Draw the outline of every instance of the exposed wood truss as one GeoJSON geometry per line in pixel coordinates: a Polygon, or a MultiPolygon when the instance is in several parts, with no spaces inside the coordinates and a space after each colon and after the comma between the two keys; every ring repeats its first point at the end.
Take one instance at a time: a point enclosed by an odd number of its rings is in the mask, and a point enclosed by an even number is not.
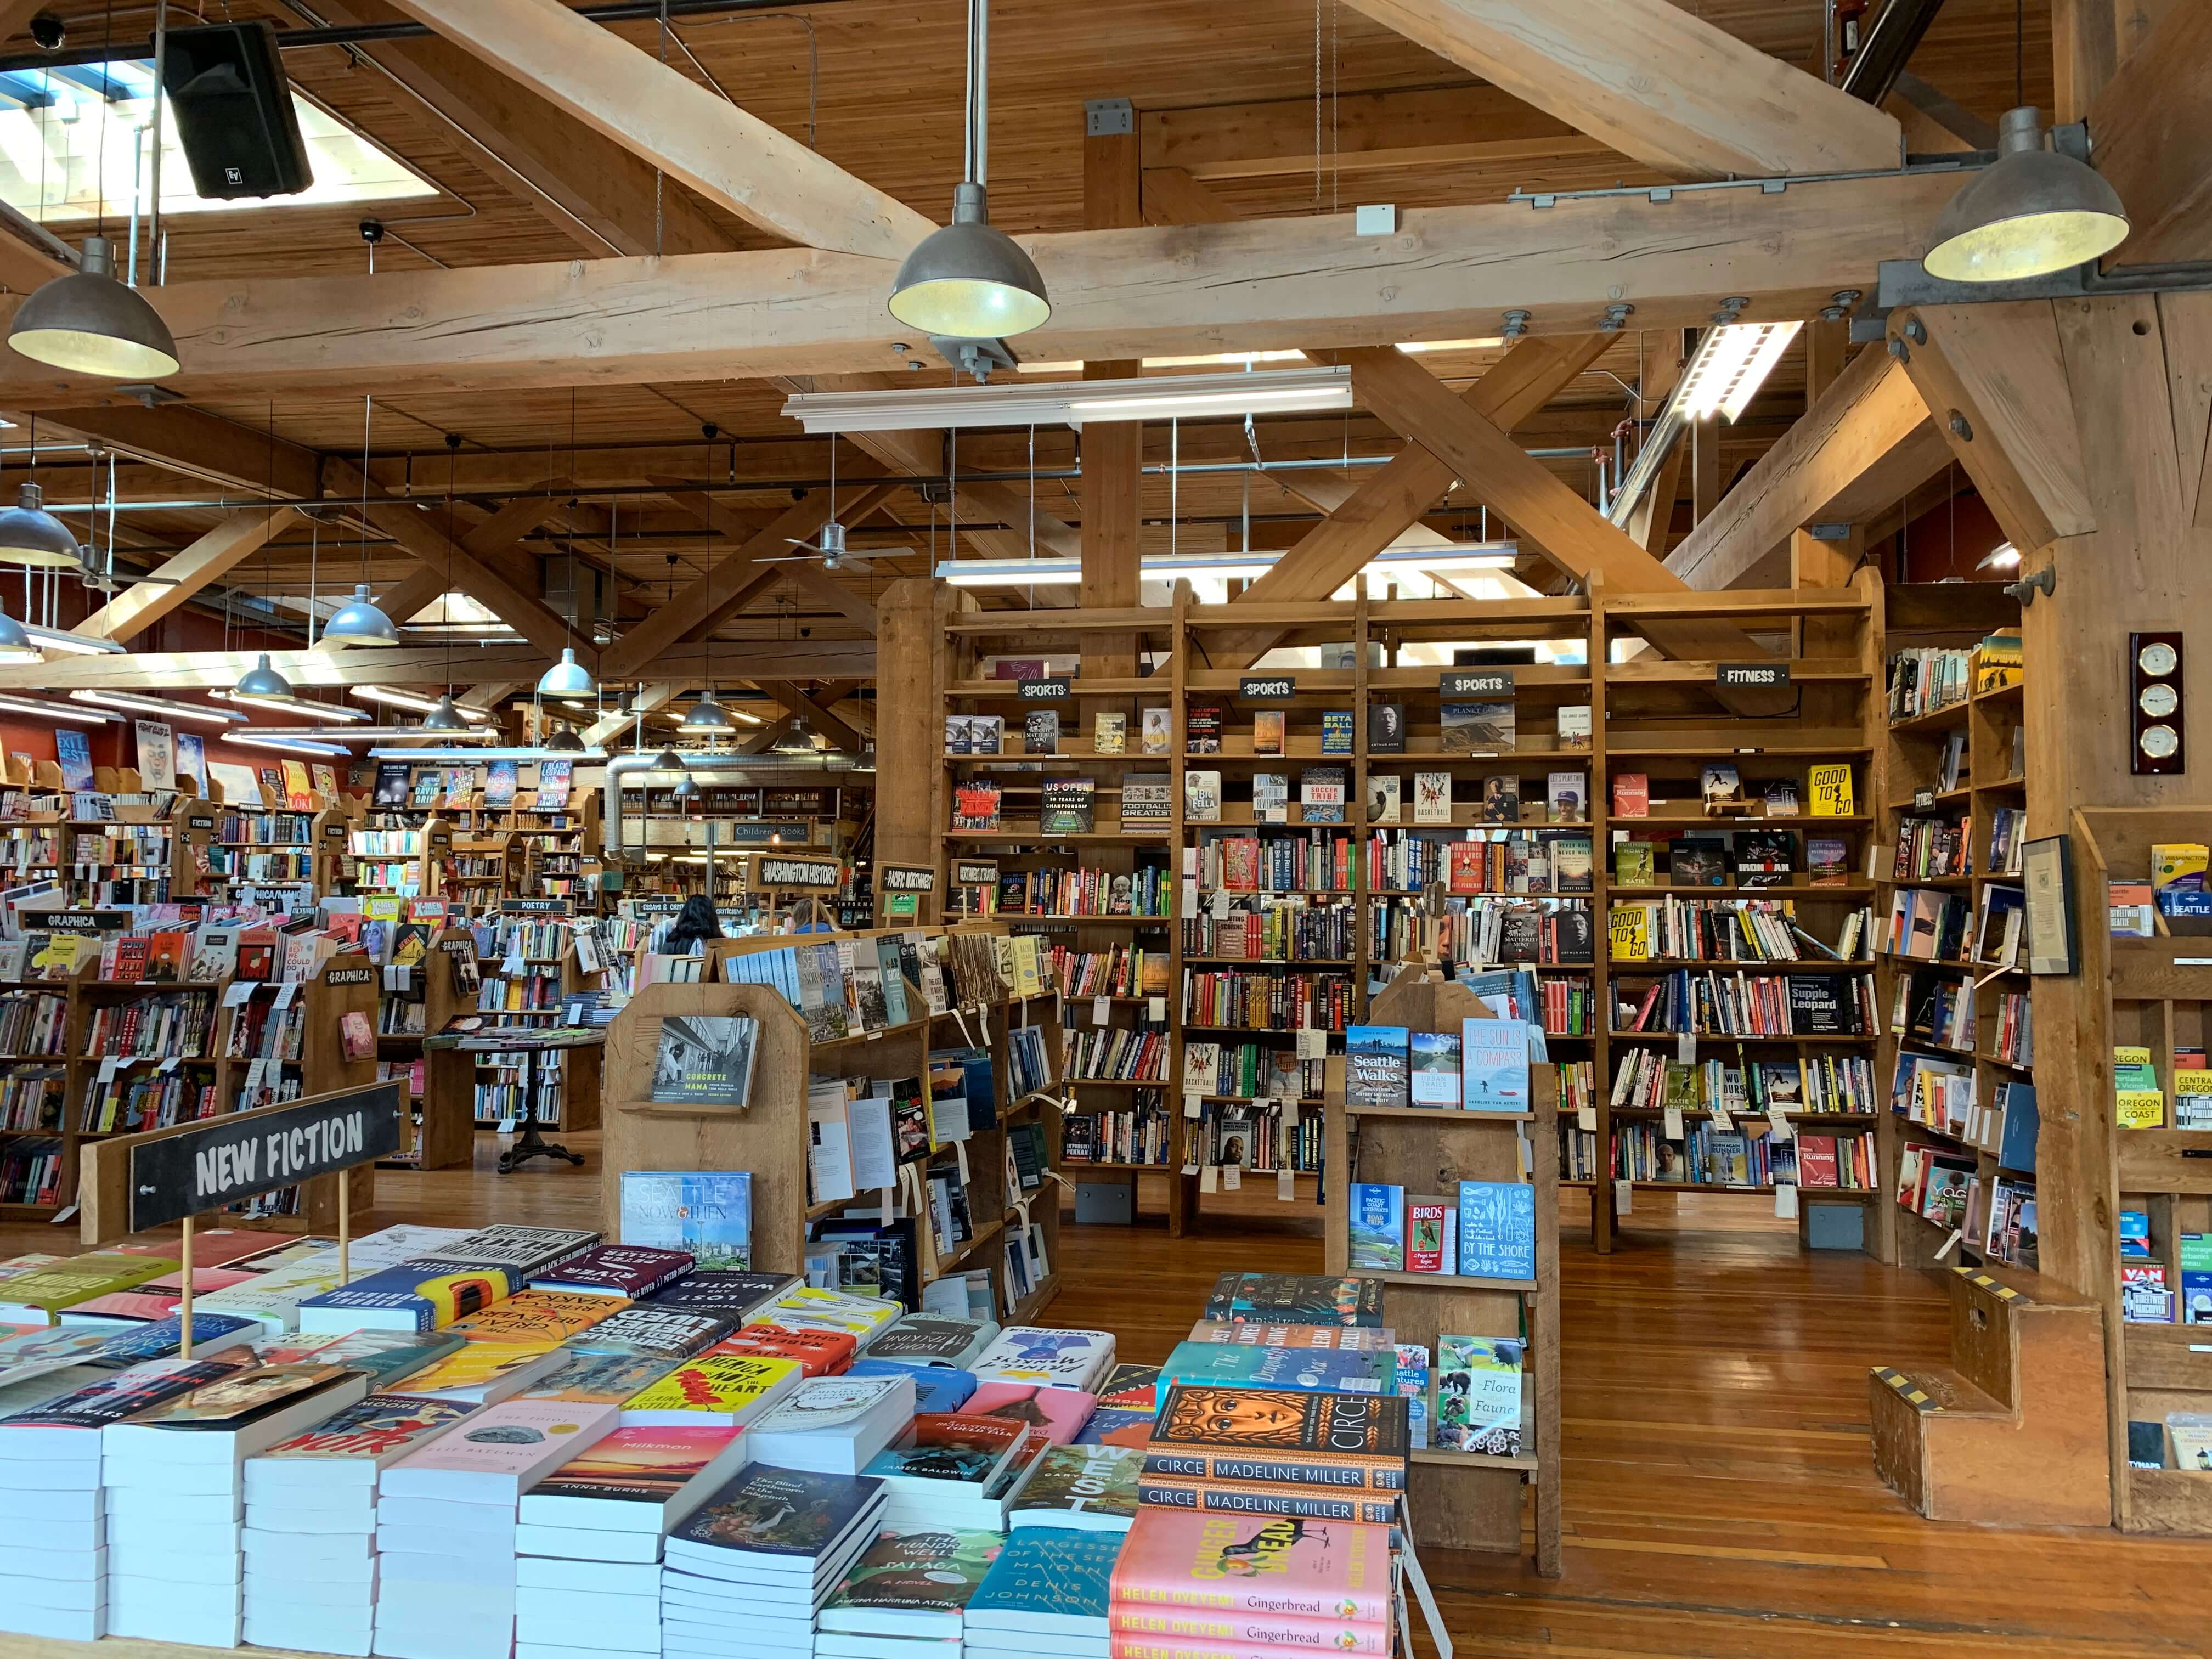
{"type": "Polygon", "coordinates": [[[2212,259],[2212,5],[2189,3],[2174,7],[2092,101],[2088,112],[2096,167],[2118,191],[2130,215],[2130,235],[2107,263],[2122,267],[2160,266],[2212,259]]]}
{"type": "Polygon", "coordinates": [[[1892,117],[1742,42],[1685,8],[1653,0],[1352,0],[1358,10],[1624,154],[1689,179],[1894,168],[1902,160],[1899,125],[1892,117]]]}
{"type": "MultiPolygon", "coordinates": [[[[274,668],[299,690],[367,684],[446,685],[457,674],[474,682],[535,679],[545,665],[543,653],[529,647],[448,648],[405,647],[337,653],[304,650],[270,653],[274,668]]],[[[58,690],[94,688],[149,690],[228,688],[257,663],[258,653],[227,652],[80,655],[47,663],[0,666],[0,688],[58,690]]],[[[710,666],[725,682],[855,678],[872,674],[874,641],[783,641],[767,649],[735,644],[713,651],[710,666]]],[[[709,653],[696,645],[671,653],[703,672],[709,665],[709,653]]]]}
{"type": "MultiPolygon", "coordinates": [[[[1608,146],[1577,132],[1570,125],[1490,85],[1340,95],[1330,102],[1329,169],[1342,174],[1424,166],[1478,166],[1521,160],[1604,154],[1608,146]]],[[[1315,166],[1313,103],[1306,99],[1145,112],[1141,118],[1144,163],[1148,169],[1176,170],[1199,181],[1310,173],[1315,166]]]]}
{"type": "Polygon", "coordinates": [[[122,591],[76,627],[76,632],[124,643],[177,610],[295,522],[300,516],[291,508],[252,508],[238,511],[150,573],[161,580],[138,582],[122,591]]]}

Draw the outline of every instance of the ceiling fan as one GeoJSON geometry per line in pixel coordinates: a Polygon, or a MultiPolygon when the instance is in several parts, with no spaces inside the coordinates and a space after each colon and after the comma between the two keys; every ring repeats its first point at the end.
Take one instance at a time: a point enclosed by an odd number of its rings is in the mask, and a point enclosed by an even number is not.
{"type": "Polygon", "coordinates": [[[114,570],[112,545],[102,546],[96,541],[79,547],[79,580],[85,588],[112,595],[124,586],[144,585],[179,585],[181,579],[149,575],[118,578],[114,570]]]}
{"type": "Polygon", "coordinates": [[[759,560],[763,564],[818,559],[823,571],[836,572],[849,563],[860,563],[870,560],[912,555],[913,547],[888,548],[863,551],[849,550],[847,544],[848,527],[836,519],[835,501],[836,484],[836,437],[830,435],[829,477],[830,514],[814,542],[799,538],[786,538],[789,544],[806,551],[759,560]]]}

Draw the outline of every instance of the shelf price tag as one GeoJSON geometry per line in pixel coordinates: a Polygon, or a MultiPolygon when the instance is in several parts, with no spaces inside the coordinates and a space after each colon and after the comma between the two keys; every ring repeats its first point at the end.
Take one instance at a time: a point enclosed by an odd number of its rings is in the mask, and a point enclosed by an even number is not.
{"type": "Polygon", "coordinates": [[[1184,1176],[1194,1176],[1200,1174],[1200,1166],[1194,1162],[1187,1162],[1182,1166],[1180,1173],[1184,1176]]]}
{"type": "Polygon", "coordinates": [[[1774,1213],[1778,1218],[1796,1218],[1799,1212],[1798,1197],[1799,1190],[1796,1184],[1784,1182],[1778,1184],[1775,1189],[1774,1213]]]}
{"type": "Polygon", "coordinates": [[[1091,1010],[1092,1023],[1096,1026],[1103,1027],[1108,1025],[1110,1020],[1110,998],[1106,995],[1099,995],[1093,998],[1091,1010]]]}
{"type": "Polygon", "coordinates": [[[1147,1018],[1153,1024],[1163,1024],[1168,1019],[1165,996],[1154,996],[1148,999],[1147,1006],[1147,1018]]]}
{"type": "Polygon", "coordinates": [[[1697,1035],[1693,1032],[1682,1032],[1677,1036],[1677,1062],[1685,1065],[1693,1065],[1697,1063],[1697,1035]]]}
{"type": "Polygon", "coordinates": [[[1681,1109],[1675,1106],[1664,1107],[1663,1120],[1663,1137],[1670,1140],[1680,1140],[1684,1139],[1685,1130],[1681,1109]]]}
{"type": "Polygon", "coordinates": [[[1200,1172],[1200,1189],[1202,1193],[1210,1194],[1218,1191],[1219,1188],[1219,1167],[1208,1163],[1203,1166],[1200,1172]]]}
{"type": "Polygon", "coordinates": [[[1613,1181],[1615,1212],[1617,1215],[1626,1216],[1633,1212],[1633,1180],[1623,1178],[1613,1181]]]}
{"type": "Polygon", "coordinates": [[[1793,1133],[1790,1121],[1783,1109],[1778,1106],[1770,1109],[1767,1115],[1771,1139],[1786,1140],[1791,1139],[1793,1133]]]}
{"type": "Polygon", "coordinates": [[[1734,1121],[1723,1103],[1717,1100],[1711,1104],[1710,1112],[1712,1126],[1719,1133],[1731,1133],[1734,1128],[1734,1121]]]}
{"type": "Polygon", "coordinates": [[[1323,1060],[1327,1053],[1327,1033],[1316,1028],[1299,1028],[1296,1034],[1296,1058],[1301,1061],[1323,1060]]]}
{"type": "Polygon", "coordinates": [[[1594,1133],[1597,1131],[1597,1118],[1594,1105],[1585,1104],[1577,1108],[1577,1127],[1579,1131],[1594,1133]]]}
{"type": "Polygon", "coordinates": [[[1233,1192],[1241,1190],[1242,1167],[1235,1163],[1222,1166],[1222,1187],[1224,1190],[1233,1192]]]}
{"type": "Polygon", "coordinates": [[[1183,1096],[1183,1114],[1186,1119],[1197,1120],[1202,1117],[1203,1091],[1187,1090],[1183,1096]]]}
{"type": "Polygon", "coordinates": [[[1276,1199],[1282,1202],[1294,1202],[1296,1198],[1295,1171],[1286,1167],[1279,1170],[1276,1173],[1276,1199]]]}
{"type": "Polygon", "coordinates": [[[1217,890],[1211,896],[1210,908],[1212,918],[1218,921],[1225,920],[1231,915],[1231,896],[1228,890],[1217,890]]]}
{"type": "Polygon", "coordinates": [[[511,1135],[517,1132],[518,1121],[516,1118],[510,1116],[499,1120],[495,1131],[501,1135],[511,1135]]]}

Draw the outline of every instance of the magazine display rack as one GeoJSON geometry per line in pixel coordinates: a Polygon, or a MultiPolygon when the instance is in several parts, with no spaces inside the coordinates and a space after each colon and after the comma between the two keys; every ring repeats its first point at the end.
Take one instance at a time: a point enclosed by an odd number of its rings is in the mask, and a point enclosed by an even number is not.
{"type": "MultiPolygon", "coordinates": [[[[603,1085],[603,1224],[611,1237],[619,1232],[623,1170],[750,1170],[751,1267],[763,1271],[804,1273],[810,1223],[842,1212],[878,1214],[884,1195],[869,1189],[843,1200],[810,1202],[808,1079],[820,1076],[919,1077],[927,1106],[931,1051],[971,1042],[989,1051],[998,1089],[998,1128],[937,1146],[924,1162],[963,1170],[972,1236],[948,1251],[937,1249],[929,1219],[904,1193],[896,1198],[900,1212],[913,1215],[921,1283],[958,1272],[988,1270],[1005,1324],[1030,1320],[1059,1293],[1060,1101],[1049,1092],[1010,1100],[1009,1025],[1040,1027],[1048,1063],[1058,1066],[1061,1042],[1054,998],[1048,994],[925,1017],[883,1030],[817,1042],[784,996],[766,986],[716,981],[641,984],[607,1030],[603,1085]],[[672,1017],[750,1016],[758,1023],[750,1101],[742,1108],[654,1103],[649,1097],[662,1020],[672,1017]],[[1046,1176],[1021,1206],[1006,1203],[1006,1129],[1032,1121],[1043,1129],[1046,1176]],[[1047,1273],[1023,1296],[1010,1297],[1006,1247],[1025,1224],[1039,1232],[1047,1273]]],[[[778,936],[727,941],[716,948],[715,971],[722,957],[839,938],[874,939],[864,934],[778,936]]],[[[923,1008],[921,991],[909,981],[905,990],[909,1009],[923,1008]]]]}
{"type": "MultiPolygon", "coordinates": [[[[1423,1547],[1514,1553],[1523,1544],[1523,1489],[1533,1500],[1534,1559],[1540,1575],[1559,1576],[1562,1536],[1558,1183],[1554,1143],[1558,1086],[1551,1066],[1531,1064],[1530,1112],[1514,1114],[1423,1108],[1356,1108],[1346,1104],[1342,1058],[1329,1060],[1325,1109],[1330,1170],[1326,1209],[1327,1272],[1377,1277],[1388,1283],[1388,1321],[1401,1342],[1436,1349],[1440,1334],[1522,1339],[1525,1347],[1521,1455],[1490,1455],[1435,1445],[1433,1413],[1430,1448],[1411,1453],[1407,1493],[1417,1540],[1423,1547]],[[1534,1182],[1536,1276],[1525,1283],[1425,1273],[1367,1273],[1350,1267],[1348,1185],[1354,1180],[1452,1193],[1460,1180],[1534,1182]]],[[[1417,962],[1408,964],[1372,1002],[1367,1022],[1457,1035],[1464,1019],[1492,1017],[1474,994],[1417,962]]]]}

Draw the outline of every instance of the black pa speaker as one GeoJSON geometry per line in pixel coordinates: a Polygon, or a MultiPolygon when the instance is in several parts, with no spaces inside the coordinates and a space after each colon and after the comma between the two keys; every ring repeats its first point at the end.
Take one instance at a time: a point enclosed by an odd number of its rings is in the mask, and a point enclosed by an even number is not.
{"type": "Polygon", "coordinates": [[[313,184],[312,168],[297,122],[274,27],[265,21],[173,29],[167,35],[163,80],[198,197],[212,199],[255,198],[300,193],[313,184]]]}

